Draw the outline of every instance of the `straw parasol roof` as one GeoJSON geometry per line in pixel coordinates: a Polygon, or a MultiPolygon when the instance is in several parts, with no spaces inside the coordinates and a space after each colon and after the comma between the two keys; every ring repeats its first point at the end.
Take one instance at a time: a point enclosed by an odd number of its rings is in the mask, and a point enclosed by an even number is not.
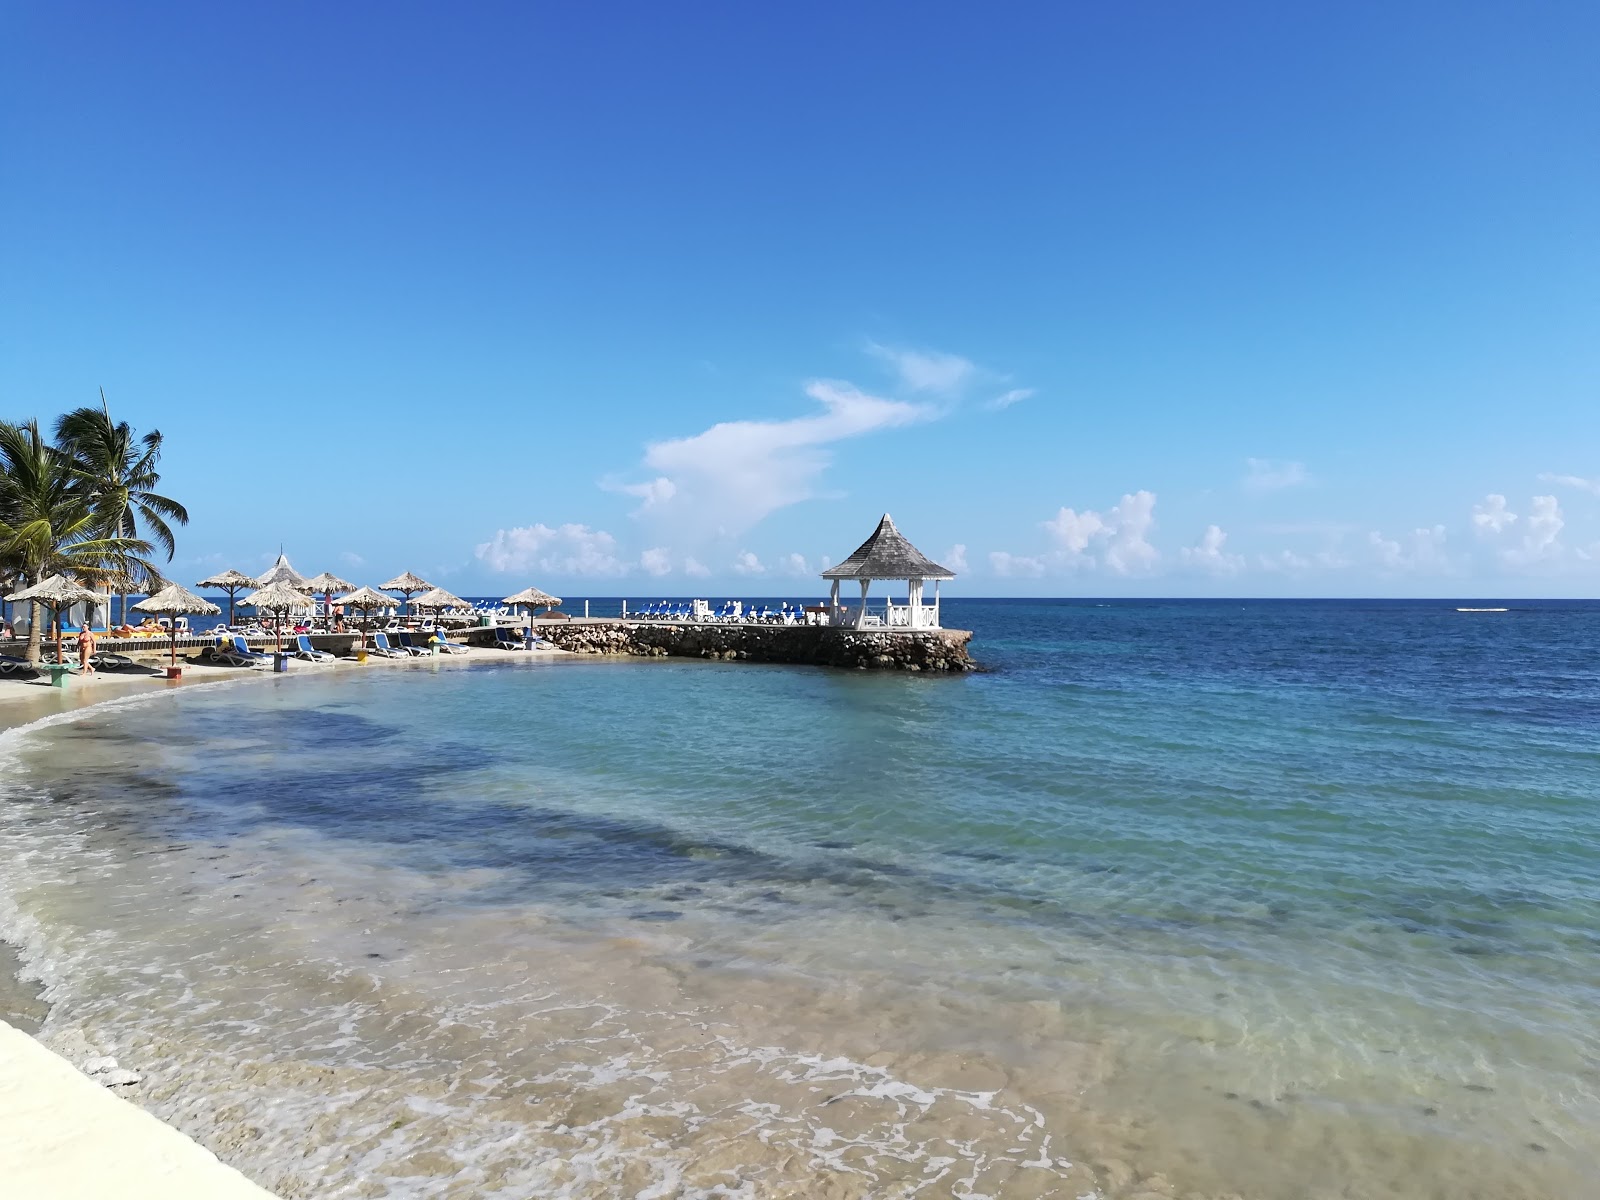
{"type": "Polygon", "coordinates": [[[338,577],[329,572],[324,572],[314,577],[305,580],[301,586],[306,591],[330,595],[336,592],[345,592],[355,588],[354,584],[338,577]]]}
{"type": "Polygon", "coordinates": [[[241,605],[279,612],[310,607],[313,602],[309,596],[285,583],[274,582],[247,594],[239,600],[241,605]]]}
{"type": "Polygon", "coordinates": [[[258,582],[263,586],[279,583],[283,583],[293,588],[303,588],[307,581],[292,568],[285,554],[281,552],[273,567],[259,577],[258,582]]]}
{"type": "Polygon", "coordinates": [[[836,566],[821,572],[821,577],[827,579],[911,580],[950,580],[955,578],[955,573],[929,559],[912,545],[896,528],[890,516],[886,513],[873,533],[853,554],[836,566]]]}
{"type": "Polygon", "coordinates": [[[407,593],[424,591],[432,589],[434,585],[408,571],[380,585],[382,589],[407,593]]]}
{"type": "MultiPolygon", "coordinates": [[[[137,611],[174,616],[182,614],[213,615],[220,613],[221,609],[177,584],[169,584],[158,592],[132,606],[137,611]]],[[[169,663],[175,670],[177,626],[174,621],[169,627],[170,649],[169,663]]]]}
{"type": "Polygon", "coordinates": [[[558,605],[562,602],[561,598],[553,596],[535,587],[530,587],[513,595],[504,598],[503,603],[514,606],[543,607],[549,607],[558,605]]]}
{"type": "Polygon", "coordinates": [[[226,592],[229,599],[228,621],[229,627],[233,625],[236,594],[240,589],[247,587],[253,588],[262,586],[262,582],[231,568],[219,574],[198,582],[195,586],[205,588],[216,588],[226,592]]]}
{"type": "Polygon", "coordinates": [[[53,610],[56,629],[55,639],[57,662],[63,661],[61,626],[61,615],[63,610],[79,603],[98,604],[104,599],[103,594],[83,586],[60,575],[53,575],[6,598],[10,601],[31,601],[45,605],[53,610]]]}
{"type": "Polygon", "coordinates": [[[360,610],[373,609],[394,606],[397,602],[395,598],[369,587],[364,586],[354,591],[338,597],[338,602],[348,607],[360,610]]]}
{"type": "Polygon", "coordinates": [[[104,598],[103,594],[83,586],[59,574],[50,576],[36,584],[6,597],[7,601],[36,601],[54,609],[58,609],[80,603],[100,603],[104,598]]]}
{"type": "Polygon", "coordinates": [[[434,588],[411,601],[412,606],[417,607],[438,609],[452,607],[467,607],[467,602],[441,588],[434,588]]]}
{"type": "Polygon", "coordinates": [[[196,587],[230,590],[246,587],[262,587],[262,581],[231,568],[219,574],[197,582],[196,587]]]}
{"type": "Polygon", "coordinates": [[[136,611],[165,615],[215,615],[221,612],[219,607],[173,582],[152,596],[131,606],[136,611]]]}

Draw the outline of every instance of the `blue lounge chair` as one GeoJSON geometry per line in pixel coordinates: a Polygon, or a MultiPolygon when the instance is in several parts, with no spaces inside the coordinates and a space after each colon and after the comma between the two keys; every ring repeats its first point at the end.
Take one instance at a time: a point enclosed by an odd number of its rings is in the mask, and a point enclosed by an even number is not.
{"type": "Polygon", "coordinates": [[[9,655],[0,655],[0,675],[8,675],[37,674],[37,669],[29,664],[25,659],[9,655]]]}
{"type": "Polygon", "coordinates": [[[396,648],[390,644],[386,632],[375,632],[373,636],[373,647],[372,652],[380,656],[393,658],[412,657],[412,653],[406,650],[396,648]]]}
{"type": "Polygon", "coordinates": [[[406,651],[415,656],[426,656],[431,652],[425,647],[419,646],[409,631],[402,630],[396,633],[396,637],[402,650],[406,651]]]}
{"type": "Polygon", "coordinates": [[[469,649],[465,644],[452,642],[447,638],[444,628],[435,629],[430,644],[437,645],[441,653],[453,654],[468,653],[469,649]]]}
{"type": "Polygon", "coordinates": [[[261,664],[270,656],[263,654],[258,654],[250,649],[242,636],[234,635],[229,637],[219,638],[215,645],[209,648],[206,653],[214,661],[219,661],[231,666],[240,666],[253,667],[261,664]]]}
{"type": "Polygon", "coordinates": [[[504,626],[496,626],[495,635],[496,644],[499,648],[507,650],[520,650],[526,648],[525,638],[516,631],[504,626]]]}
{"type": "Polygon", "coordinates": [[[296,637],[297,648],[294,657],[314,662],[332,662],[335,657],[332,653],[315,649],[311,644],[308,635],[301,634],[296,637]]]}

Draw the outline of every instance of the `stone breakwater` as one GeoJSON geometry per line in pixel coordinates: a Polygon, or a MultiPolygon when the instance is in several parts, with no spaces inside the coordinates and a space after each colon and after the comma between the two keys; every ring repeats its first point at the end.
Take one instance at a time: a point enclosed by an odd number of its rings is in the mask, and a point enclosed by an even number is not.
{"type": "Polygon", "coordinates": [[[972,634],[963,630],[875,631],[832,627],[649,623],[621,621],[539,622],[536,632],[561,649],[576,653],[699,658],[910,671],[963,672],[977,669],[966,648],[972,634]]]}

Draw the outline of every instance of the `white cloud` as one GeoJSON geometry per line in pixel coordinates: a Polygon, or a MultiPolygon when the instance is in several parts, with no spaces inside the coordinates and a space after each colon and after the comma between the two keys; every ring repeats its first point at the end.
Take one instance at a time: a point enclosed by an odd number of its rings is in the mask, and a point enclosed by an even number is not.
{"type": "Polygon", "coordinates": [[[1115,574],[1128,575],[1151,570],[1159,559],[1159,551],[1147,540],[1154,523],[1155,494],[1147,490],[1124,495],[1118,504],[1103,514],[1092,510],[1080,512],[1063,506],[1055,517],[1042,523],[1060,547],[1054,560],[1065,566],[1102,566],[1115,574]],[[1098,551],[1098,558],[1090,551],[1092,547],[1098,551]]]}
{"type": "Polygon", "coordinates": [[[1036,389],[1030,388],[1015,388],[1007,391],[993,398],[987,402],[986,407],[992,410],[1003,410],[1017,403],[1030,398],[1036,394],[1036,389]]]}
{"type": "Polygon", "coordinates": [[[1525,532],[1519,546],[1504,551],[1503,556],[1507,562],[1516,565],[1526,565],[1559,557],[1564,549],[1558,539],[1565,523],[1557,498],[1551,495],[1533,496],[1524,528],[1525,532]]]}
{"type": "Polygon", "coordinates": [[[967,546],[963,544],[955,544],[942,557],[937,560],[940,564],[959,574],[968,572],[967,546]]]}
{"type": "Polygon", "coordinates": [[[684,561],[683,568],[685,574],[691,577],[700,578],[708,577],[711,573],[709,568],[692,556],[687,556],[684,561]]]}
{"type": "Polygon", "coordinates": [[[1472,522],[1478,534],[1485,537],[1497,536],[1518,520],[1518,516],[1508,510],[1506,497],[1501,494],[1488,494],[1482,503],[1474,506],[1472,517],[1472,522]]]}
{"type": "Polygon", "coordinates": [[[925,405],[873,396],[843,382],[820,380],[807,384],[805,393],[822,406],[820,412],[787,420],[722,422],[696,435],[654,443],[647,447],[643,465],[660,474],[648,483],[608,485],[643,499],[635,515],[649,514],[675,519],[688,535],[735,534],[752,527],[773,511],[813,496],[816,480],[831,462],[826,447],[843,440],[933,419],[938,412],[925,405]]]}
{"type": "Polygon", "coordinates": [[[635,514],[641,513],[671,500],[678,490],[671,479],[662,476],[646,482],[630,484],[603,484],[610,490],[638,497],[642,501],[635,514]]]}
{"type": "Polygon", "coordinates": [[[1244,556],[1224,551],[1227,535],[1219,526],[1213,524],[1208,526],[1198,546],[1182,548],[1181,557],[1185,563],[1215,574],[1235,574],[1244,566],[1244,556]]]}
{"type": "Polygon", "coordinates": [[[1593,494],[1600,495],[1600,478],[1587,478],[1578,476],[1549,473],[1543,473],[1538,477],[1540,481],[1585,491],[1593,494]]]}
{"type": "Polygon", "coordinates": [[[774,569],[781,574],[797,577],[804,577],[812,575],[813,573],[806,559],[802,554],[795,552],[781,557],[775,565],[774,569]]]}
{"type": "Polygon", "coordinates": [[[1275,554],[1263,554],[1258,557],[1259,566],[1263,571],[1301,574],[1315,569],[1336,570],[1349,566],[1349,561],[1329,549],[1312,555],[1304,555],[1285,548],[1275,554]]]}
{"type": "Polygon", "coordinates": [[[732,565],[733,571],[738,574],[747,576],[765,574],[766,568],[755,554],[749,551],[743,551],[737,556],[732,565]]]}
{"type": "Polygon", "coordinates": [[[1241,483],[1246,490],[1256,492],[1274,491],[1309,483],[1311,478],[1304,464],[1296,461],[1247,458],[1247,472],[1241,483]]]}
{"type": "Polygon", "coordinates": [[[1064,506],[1053,519],[1045,521],[1043,525],[1068,554],[1075,555],[1084,553],[1092,539],[1106,531],[1106,526],[1099,513],[1090,510],[1080,514],[1073,509],[1064,506]]]}
{"type": "Polygon", "coordinates": [[[959,394],[980,372],[974,363],[958,355],[886,346],[868,341],[866,348],[869,353],[889,364],[904,387],[913,392],[927,392],[949,397],[959,394]]]}
{"type": "Polygon", "coordinates": [[[476,546],[475,556],[491,570],[498,573],[523,572],[535,569],[552,575],[567,576],[614,576],[624,574],[628,568],[616,557],[616,541],[611,534],[580,524],[565,524],[553,529],[541,523],[531,526],[498,530],[488,542],[476,546]]]}
{"type": "Polygon", "coordinates": [[[648,574],[654,577],[659,577],[669,574],[672,569],[670,553],[666,548],[652,548],[642,551],[640,558],[640,566],[648,574]]]}
{"type": "Polygon", "coordinates": [[[1489,494],[1482,503],[1473,507],[1472,522],[1479,537],[1493,545],[1499,561],[1509,567],[1524,567],[1561,558],[1566,549],[1559,539],[1566,522],[1555,495],[1532,496],[1526,516],[1521,518],[1508,510],[1506,498],[1499,494],[1489,494]],[[1519,529],[1521,537],[1514,537],[1519,529]]]}
{"type": "Polygon", "coordinates": [[[1369,534],[1369,543],[1374,549],[1380,565],[1386,569],[1394,571],[1412,571],[1437,570],[1449,567],[1449,560],[1445,550],[1446,530],[1442,524],[1429,527],[1416,529],[1402,541],[1386,538],[1376,530],[1369,534]]]}
{"type": "Polygon", "coordinates": [[[1018,556],[1002,551],[990,552],[989,558],[991,567],[995,574],[1004,577],[1021,576],[1038,577],[1045,573],[1045,561],[1040,557],[1018,556]]]}
{"type": "Polygon", "coordinates": [[[353,568],[358,568],[364,566],[366,561],[362,556],[350,551],[345,551],[340,553],[339,558],[343,564],[353,568]]]}

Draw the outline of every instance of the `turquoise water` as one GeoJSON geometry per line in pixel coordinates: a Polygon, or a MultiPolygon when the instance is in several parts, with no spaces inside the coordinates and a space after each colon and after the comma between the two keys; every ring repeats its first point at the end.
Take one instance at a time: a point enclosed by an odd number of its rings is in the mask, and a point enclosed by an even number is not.
{"type": "Polygon", "coordinates": [[[948,602],[946,623],[973,627],[985,673],[952,680],[700,662],[506,662],[455,669],[356,672],[176,694],[36,731],[21,739],[0,826],[0,923],[48,982],[53,1024],[134,1050],[155,1067],[149,1102],[288,1195],[814,1195],[1131,1195],[1580,1197],[1600,1169],[1600,672],[1595,605],[1535,605],[1504,613],[1456,613],[1454,603],[948,602]],[[270,1101],[281,1120],[243,1115],[270,1101]],[[337,1112],[309,1133],[306,1112],[337,1112]]]}

